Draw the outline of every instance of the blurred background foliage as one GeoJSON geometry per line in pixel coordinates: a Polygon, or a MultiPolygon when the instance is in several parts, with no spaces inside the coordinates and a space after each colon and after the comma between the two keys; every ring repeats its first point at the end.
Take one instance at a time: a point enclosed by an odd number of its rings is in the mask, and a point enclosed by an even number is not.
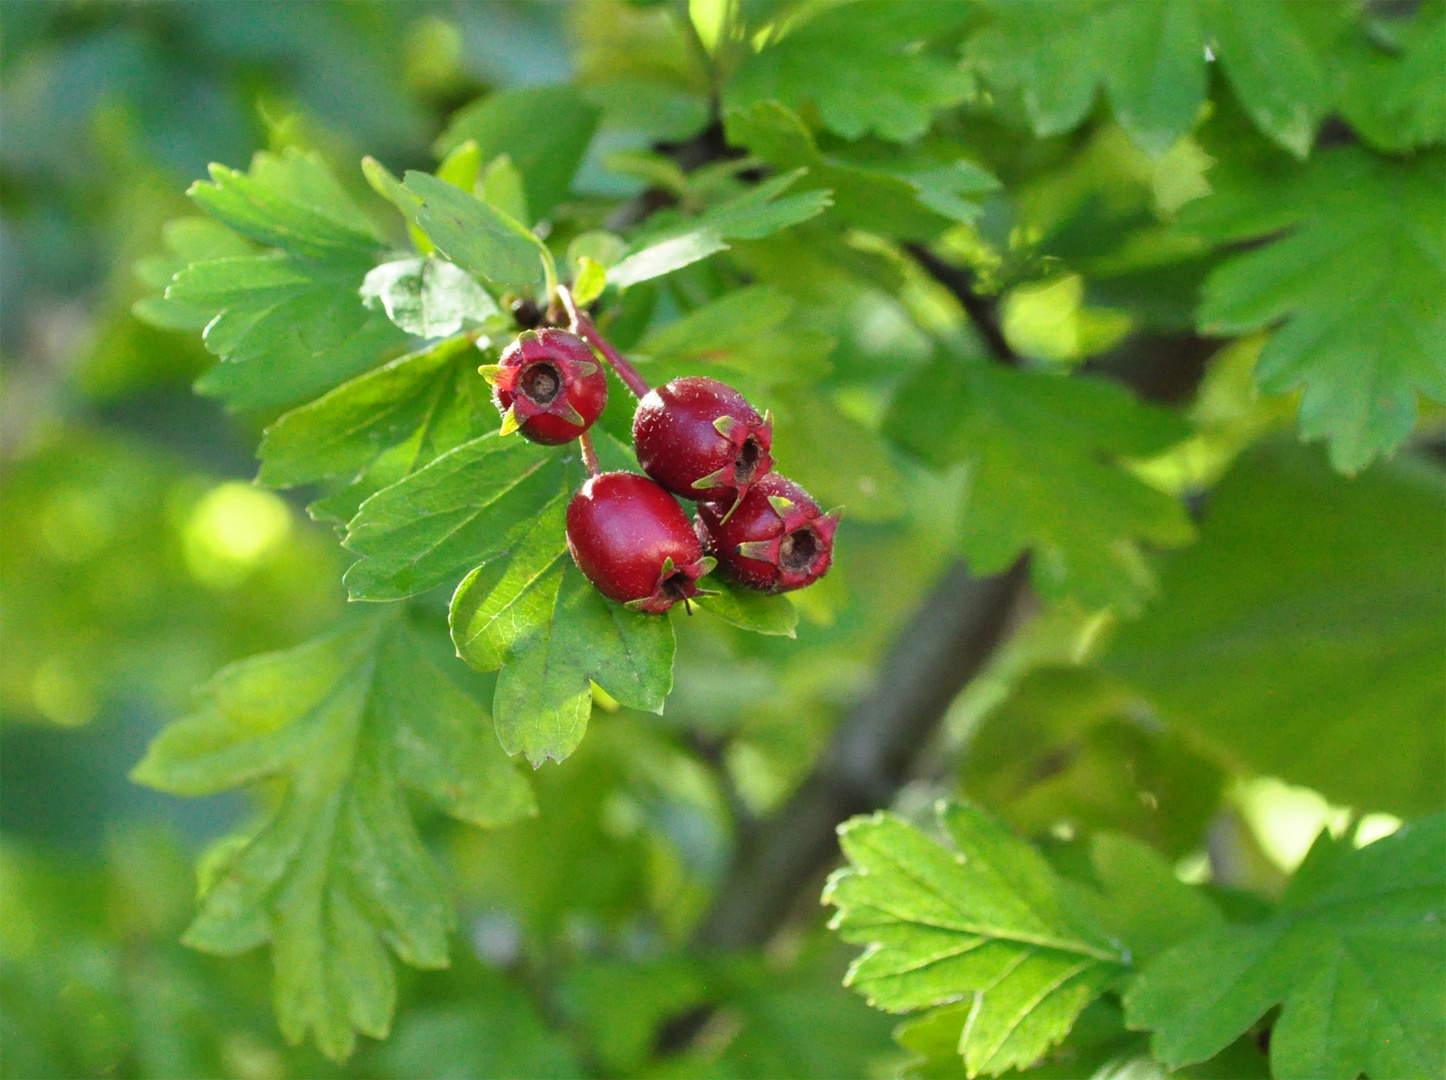
{"type": "MultiPolygon", "coordinates": [[[[344,552],[302,509],[309,491],[278,495],[251,484],[257,435],[281,410],[231,414],[190,386],[212,361],[195,335],[166,333],[131,316],[166,222],[191,211],[181,192],[212,160],[242,167],[256,149],[316,148],[366,209],[384,220],[355,163],[366,152],[401,175],[479,133],[512,151],[538,205],[566,202],[570,229],[598,225],[619,200],[656,188],[703,199],[709,182],[651,149],[698,136],[721,89],[670,11],[645,3],[127,3],[9,0],[0,7],[0,409],[4,507],[0,522],[0,907],[0,1071],[7,1077],[889,1076],[907,1056],[888,1037],[893,1022],[839,986],[847,956],[811,909],[757,956],[707,961],[680,956],[734,850],[736,823],[778,808],[812,766],[841,713],[865,693],[882,652],[960,545],[984,559],[1001,541],[969,536],[968,500],[1014,497],[910,438],[924,420],[889,406],[946,354],[977,354],[981,345],[955,295],[872,234],[882,176],[925,174],[938,148],[925,139],[911,160],[875,136],[820,133],[812,183],[836,188],[847,235],[819,222],[734,248],[732,259],[754,285],[739,311],[757,337],[744,347],[797,366],[743,364],[736,377],[779,413],[780,460],[821,499],[851,509],[835,573],[801,596],[798,642],[743,634],[710,619],[680,620],[676,690],[662,719],[602,702],[576,759],[535,774],[539,816],[491,833],[423,815],[424,836],[445,857],[463,926],[447,972],[399,971],[402,995],[393,1034],[341,1067],[282,1040],[272,1016],[266,957],[224,961],[179,946],[196,893],[192,863],[210,841],[250,820],[274,793],[181,801],[126,781],[147,740],[222,663],[307,640],[342,617],[344,552]],[[576,80],[603,119],[576,171],[530,133],[498,130],[486,95],[576,80]]],[[[951,709],[927,774],[900,797],[906,812],[954,790],[980,801],[1069,867],[1089,830],[1125,831],[1156,845],[1185,879],[1275,894],[1323,824],[1366,841],[1442,804],[1440,411],[1428,408],[1405,452],[1349,481],[1288,438],[1297,399],[1260,394],[1251,378],[1263,339],[1195,336],[1200,285],[1223,257],[1212,238],[1253,235],[1210,220],[1199,198],[1262,160],[1278,174],[1298,166],[1251,130],[1229,92],[1216,92],[1200,131],[1151,158],[1101,108],[1079,129],[1032,137],[1023,96],[980,98],[940,120],[932,139],[966,145],[981,167],[884,229],[932,237],[959,198],[979,204],[939,245],[999,297],[1000,333],[1031,369],[1140,377],[1142,396],[1179,409],[1147,446],[1117,445],[1108,418],[1069,448],[1069,469],[1117,452],[1158,492],[1190,501],[1199,525],[1126,508],[1100,535],[1134,552],[1098,568],[1098,588],[1055,595],[1041,566],[1029,618],[951,709]],[[1199,538],[1171,561],[1140,556],[1134,537],[1174,543],[1199,538]],[[1304,606],[1318,627],[1306,640],[1284,631],[1304,606]],[[1163,349],[1179,362],[1147,371],[1163,349]]],[[[695,363],[679,321],[723,291],[715,264],[704,263],[630,291],[609,332],[657,379],[695,363]]],[[[1413,145],[1389,110],[1353,105],[1352,121],[1381,149],[1413,145]]],[[[493,676],[468,672],[438,633],[437,655],[459,687],[485,701],[493,676]]],[[[729,94],[790,93],[788,59],[729,94]]],[[[986,381],[959,392],[1007,398],[1011,387],[986,381]]],[[[781,4],[750,3],[747,17],[761,27],[781,4]]],[[[1372,89],[1368,56],[1348,72],[1372,89]]]]}

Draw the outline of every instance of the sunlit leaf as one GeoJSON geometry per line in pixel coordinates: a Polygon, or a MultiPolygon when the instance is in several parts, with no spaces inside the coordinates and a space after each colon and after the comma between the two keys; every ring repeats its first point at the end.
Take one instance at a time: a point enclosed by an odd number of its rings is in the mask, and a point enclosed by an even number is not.
{"type": "Polygon", "coordinates": [[[954,806],[940,809],[940,820],[955,848],[945,848],[899,818],[882,813],[849,821],[840,830],[840,843],[851,865],[832,877],[823,899],[839,908],[831,924],[846,941],[870,946],[851,966],[846,981],[879,1007],[902,1012],[972,997],[957,1044],[970,1075],[1026,1067],[1066,1035],[1079,1012],[1125,969],[1126,957],[1091,921],[1087,910],[1071,902],[1061,882],[1038,852],[1016,839],[976,808],[954,806]]]}

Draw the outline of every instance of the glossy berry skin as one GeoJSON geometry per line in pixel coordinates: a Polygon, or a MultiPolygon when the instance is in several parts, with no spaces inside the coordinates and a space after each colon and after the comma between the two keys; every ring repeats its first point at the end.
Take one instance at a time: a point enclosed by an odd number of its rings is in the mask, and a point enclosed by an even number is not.
{"type": "Polygon", "coordinates": [[[773,472],[755,482],[736,508],[700,502],[697,513],[697,531],[704,548],[718,560],[720,569],[741,586],[777,594],[801,588],[823,576],[831,566],[833,541],[838,523],[838,513],[824,514],[809,494],[797,483],[773,472]]]}
{"type": "Polygon", "coordinates": [[[713,568],[714,561],[704,557],[701,544],[682,509],[669,493],[645,477],[629,472],[611,472],[590,478],[579,490],[568,505],[566,534],[569,551],[580,570],[603,595],[636,611],[660,613],[699,594],[696,581],[713,568]]]}
{"type": "Polygon", "coordinates": [[[607,378],[588,345],[579,337],[557,328],[524,331],[502,354],[499,364],[480,369],[493,385],[494,401],[504,417],[503,431],[518,430],[529,440],[550,446],[570,442],[587,430],[602,412],[607,402],[607,378]]]}
{"type": "Polygon", "coordinates": [[[731,506],[771,469],[772,420],[756,411],[738,391],[712,378],[683,376],[651,391],[641,400],[635,414],[633,431],[636,453],[643,470],[666,489],[682,497],[731,506]]]}

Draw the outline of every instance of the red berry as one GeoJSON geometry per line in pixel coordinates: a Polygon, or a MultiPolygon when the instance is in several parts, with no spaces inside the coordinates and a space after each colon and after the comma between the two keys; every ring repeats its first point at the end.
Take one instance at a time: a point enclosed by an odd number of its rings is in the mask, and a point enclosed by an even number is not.
{"type": "Polygon", "coordinates": [[[649,392],[640,402],[634,418],[633,433],[638,461],[646,473],[666,489],[686,498],[732,505],[771,469],[772,420],[760,414],[734,389],[712,378],[683,376],[649,392]]]}
{"type": "Polygon", "coordinates": [[[838,523],[838,513],[824,514],[809,494],[798,484],[778,474],[770,474],[756,481],[735,508],[717,504],[699,503],[696,528],[705,549],[717,558],[723,570],[742,585],[753,589],[776,593],[802,588],[825,574],[831,566],[833,541],[838,523]]]}
{"type": "Polygon", "coordinates": [[[696,581],[714,567],[714,560],[705,558],[699,540],[680,505],[664,490],[646,477],[626,472],[612,472],[593,477],[583,485],[568,505],[566,534],[569,549],[579,569],[603,595],[634,610],[660,613],[699,594],[696,581]]]}
{"type": "Polygon", "coordinates": [[[571,441],[586,431],[603,411],[607,398],[606,376],[588,345],[579,337],[557,328],[525,331],[503,352],[499,364],[479,369],[493,383],[494,401],[504,417],[503,434],[517,429],[529,440],[550,446],[571,441]]]}

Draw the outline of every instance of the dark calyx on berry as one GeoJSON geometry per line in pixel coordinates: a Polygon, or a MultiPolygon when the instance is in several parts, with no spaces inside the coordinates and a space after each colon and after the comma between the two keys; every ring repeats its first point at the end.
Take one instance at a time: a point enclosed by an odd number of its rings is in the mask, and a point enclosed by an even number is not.
{"type": "Polygon", "coordinates": [[[549,445],[567,443],[585,432],[602,412],[607,400],[607,379],[589,346],[580,338],[564,330],[549,328],[523,332],[503,353],[499,364],[479,368],[492,384],[494,400],[504,418],[502,434],[517,430],[532,441],[549,445]]]}
{"type": "Polygon", "coordinates": [[[688,498],[731,506],[771,469],[772,417],[762,416],[734,389],[712,378],[683,376],[651,391],[639,403],[632,426],[638,461],[646,473],[672,493],[688,498]]]}
{"type": "Polygon", "coordinates": [[[705,557],[699,539],[677,501],[654,482],[635,473],[611,472],[590,478],[573,497],[567,509],[567,545],[578,568],[603,595],[636,611],[663,613],[680,601],[691,611],[690,599],[701,594],[696,582],[713,568],[715,560],[705,557]]]}
{"type": "Polygon", "coordinates": [[[755,482],[735,508],[700,502],[697,514],[697,531],[706,551],[717,558],[720,568],[731,578],[748,588],[775,593],[802,588],[825,574],[831,566],[833,542],[838,523],[838,512],[824,513],[801,486],[774,472],[755,482]]]}

